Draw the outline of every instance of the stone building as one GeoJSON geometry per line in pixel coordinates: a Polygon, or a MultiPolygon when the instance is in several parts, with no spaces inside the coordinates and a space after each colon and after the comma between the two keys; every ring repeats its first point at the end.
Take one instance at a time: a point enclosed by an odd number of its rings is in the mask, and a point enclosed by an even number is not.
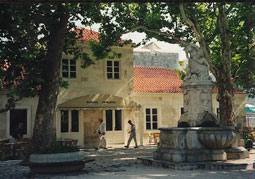
{"type": "Polygon", "coordinates": [[[138,48],[134,49],[134,66],[156,67],[159,67],[171,69],[173,70],[174,69],[180,68],[179,61],[179,54],[177,53],[172,53],[165,51],[160,48],[153,42],[150,43],[146,45],[141,48],[138,48]]]}
{"type": "MultiPolygon", "coordinates": [[[[167,53],[162,55],[157,51],[153,58],[160,57],[156,65],[145,65],[147,57],[146,55],[141,58],[136,56],[141,56],[129,46],[124,47],[114,47],[114,51],[122,53],[121,59],[106,59],[97,61],[92,65],[85,69],[80,68],[81,60],[73,60],[71,55],[63,55],[61,71],[62,77],[69,82],[70,86],[66,89],[61,88],[57,102],[57,108],[55,113],[54,128],[57,138],[70,138],[78,140],[78,145],[84,147],[94,147],[97,139],[97,134],[94,133],[98,126],[98,118],[102,118],[106,124],[106,139],[108,144],[123,144],[127,142],[129,136],[128,132],[129,128],[128,120],[133,120],[137,127],[137,139],[140,144],[147,144],[152,133],[159,133],[158,127],[165,127],[176,126],[181,115],[183,107],[183,95],[180,86],[182,82],[177,75],[172,69],[176,68],[178,63],[178,54],[172,54],[175,56],[168,59],[174,59],[172,65],[167,66],[169,63],[163,60],[167,53]],[[144,62],[139,62],[140,58],[144,62]]],[[[20,122],[24,123],[26,133],[24,137],[31,137],[35,117],[38,98],[23,98],[14,109],[4,113],[0,113],[0,138],[5,138],[10,136],[11,132],[20,122]]],[[[237,91],[234,101],[235,105],[235,113],[238,120],[237,122],[239,126],[245,118],[244,106],[245,94],[237,91]]],[[[83,36],[81,44],[86,52],[91,53],[88,49],[88,45],[87,41],[90,39],[98,40],[98,32],[83,29],[83,36]]],[[[7,101],[6,96],[6,92],[2,91],[0,94],[0,108],[3,108],[7,101]]],[[[216,101],[216,93],[213,94],[213,111],[217,113],[218,104],[216,101]]],[[[147,59],[152,59],[149,55],[147,59]]]]}

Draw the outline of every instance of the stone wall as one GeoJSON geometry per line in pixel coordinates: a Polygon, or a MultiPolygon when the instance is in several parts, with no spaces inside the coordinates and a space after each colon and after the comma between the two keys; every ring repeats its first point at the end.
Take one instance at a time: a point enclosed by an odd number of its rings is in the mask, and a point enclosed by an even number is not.
{"type": "Polygon", "coordinates": [[[175,69],[180,67],[178,62],[179,58],[179,54],[177,53],[170,53],[152,52],[146,52],[134,51],[134,65],[137,66],[157,67],[162,67],[170,69],[175,69]]]}
{"type": "MultiPolygon", "coordinates": [[[[38,98],[36,97],[32,98],[23,98],[21,101],[17,102],[16,109],[27,109],[27,135],[23,136],[26,137],[32,137],[32,134],[36,112],[38,102],[38,98]]],[[[10,137],[9,132],[10,134],[10,124],[9,126],[10,118],[10,112],[8,111],[6,112],[0,113],[0,139],[3,138],[8,138],[10,137]]],[[[5,93],[6,92],[0,92],[0,107],[1,109],[4,108],[5,104],[6,104],[7,100],[5,93]]]]}

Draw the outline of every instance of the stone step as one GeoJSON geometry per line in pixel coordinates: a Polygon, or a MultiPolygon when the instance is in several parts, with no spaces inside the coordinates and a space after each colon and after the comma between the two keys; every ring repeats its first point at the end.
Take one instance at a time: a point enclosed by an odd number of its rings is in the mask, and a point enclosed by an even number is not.
{"type": "MultiPolygon", "coordinates": [[[[141,158],[137,158],[145,165],[159,167],[171,169],[180,170],[192,170],[196,169],[213,170],[236,170],[245,169],[248,167],[248,163],[241,163],[225,162],[221,161],[213,162],[207,161],[209,162],[205,162],[187,163],[174,163],[166,161],[160,160],[155,160],[152,158],[145,157],[141,158]]],[[[254,162],[253,165],[254,167],[254,162]]]]}

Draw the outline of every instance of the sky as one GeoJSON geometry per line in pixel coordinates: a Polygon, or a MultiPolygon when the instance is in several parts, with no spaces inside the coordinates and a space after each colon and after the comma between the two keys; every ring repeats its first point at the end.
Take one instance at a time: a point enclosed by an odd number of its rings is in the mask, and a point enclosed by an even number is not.
{"type": "MultiPolygon", "coordinates": [[[[184,52],[183,48],[176,44],[170,44],[165,42],[159,41],[153,38],[145,44],[150,44],[148,43],[153,42],[155,43],[163,50],[168,52],[179,53],[179,60],[182,60],[180,61],[187,59],[186,56],[185,52],[184,52]]],[[[122,39],[125,40],[131,39],[134,43],[137,43],[142,42],[142,39],[145,38],[145,33],[131,32],[133,33],[129,33],[122,36],[122,39]]],[[[87,27],[85,28],[91,29],[98,32],[99,26],[99,24],[95,24],[89,27],[87,27]]],[[[82,25],[78,23],[77,25],[79,26],[83,26],[82,25]]],[[[137,48],[140,48],[144,45],[141,46],[137,48]]]]}

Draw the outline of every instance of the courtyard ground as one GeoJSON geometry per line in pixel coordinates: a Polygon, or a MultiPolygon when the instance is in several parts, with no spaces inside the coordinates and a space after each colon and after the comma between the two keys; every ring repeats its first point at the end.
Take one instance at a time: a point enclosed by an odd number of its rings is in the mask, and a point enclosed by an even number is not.
{"type": "Polygon", "coordinates": [[[20,165],[21,160],[0,161],[0,179],[8,179],[15,178],[13,179],[28,178],[51,178],[55,179],[66,178],[84,178],[99,179],[103,178],[108,179],[135,178],[142,179],[161,178],[184,179],[230,179],[255,179],[255,172],[251,165],[255,159],[255,150],[250,150],[250,158],[244,160],[250,164],[247,169],[243,170],[215,170],[217,171],[209,170],[173,170],[148,166],[144,166],[142,163],[135,158],[140,157],[147,157],[152,156],[152,152],[156,149],[156,146],[146,146],[142,148],[136,149],[132,148],[126,149],[121,146],[111,146],[107,150],[103,150],[96,151],[92,149],[83,150],[87,160],[93,161],[86,164],[84,170],[74,173],[59,174],[49,175],[35,174],[30,172],[28,167],[20,165]]]}

